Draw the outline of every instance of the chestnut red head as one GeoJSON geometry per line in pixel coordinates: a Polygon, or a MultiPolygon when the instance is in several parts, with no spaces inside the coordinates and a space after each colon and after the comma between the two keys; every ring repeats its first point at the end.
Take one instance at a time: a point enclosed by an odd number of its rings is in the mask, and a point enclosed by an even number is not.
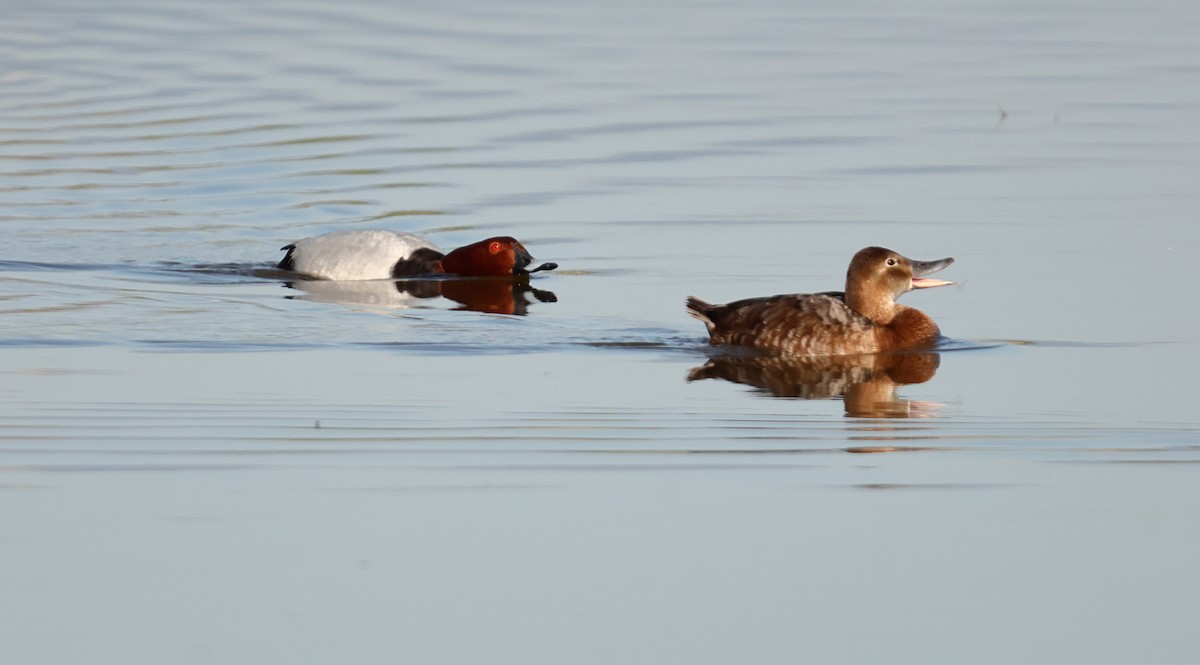
{"type": "Polygon", "coordinates": [[[445,273],[466,276],[502,276],[524,273],[532,258],[528,251],[518,241],[511,237],[493,237],[461,247],[450,252],[440,261],[445,273]]]}

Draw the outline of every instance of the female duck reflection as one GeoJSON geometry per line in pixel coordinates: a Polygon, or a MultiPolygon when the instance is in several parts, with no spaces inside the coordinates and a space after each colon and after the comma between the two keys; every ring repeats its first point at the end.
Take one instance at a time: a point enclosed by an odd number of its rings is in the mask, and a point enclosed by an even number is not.
{"type": "Polygon", "coordinates": [[[934,376],[940,362],[940,355],[931,351],[847,356],[719,356],[711,358],[702,366],[694,368],[688,374],[688,381],[717,378],[754,387],[763,392],[779,397],[810,399],[828,399],[842,397],[846,415],[853,417],[880,418],[925,417],[933,416],[939,404],[903,399],[896,394],[896,388],[901,385],[925,383],[934,376]]]}

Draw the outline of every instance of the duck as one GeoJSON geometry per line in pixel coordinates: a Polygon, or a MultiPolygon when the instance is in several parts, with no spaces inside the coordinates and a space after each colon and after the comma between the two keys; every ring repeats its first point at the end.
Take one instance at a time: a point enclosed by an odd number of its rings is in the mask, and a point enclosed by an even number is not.
{"type": "Polygon", "coordinates": [[[930,261],[915,261],[887,248],[872,246],[858,251],[851,260],[847,273],[844,292],[825,292],[809,294],[789,294],[746,299],[726,304],[711,304],[693,296],[687,297],[686,306],[689,314],[706,325],[712,345],[744,347],[794,356],[817,356],[879,353],[932,347],[940,337],[940,330],[932,318],[919,310],[895,303],[897,298],[908,291],[950,285],[954,282],[926,277],[953,264],[953,257],[930,261]]]}
{"type": "Polygon", "coordinates": [[[553,270],[558,264],[546,263],[531,270],[527,269],[533,258],[523,245],[514,238],[506,236],[492,237],[445,252],[427,239],[413,234],[388,230],[340,230],[298,240],[282,247],[286,254],[277,265],[278,269],[298,273],[309,278],[344,281],[386,279],[443,274],[473,277],[524,275],[541,270],[553,270]]]}

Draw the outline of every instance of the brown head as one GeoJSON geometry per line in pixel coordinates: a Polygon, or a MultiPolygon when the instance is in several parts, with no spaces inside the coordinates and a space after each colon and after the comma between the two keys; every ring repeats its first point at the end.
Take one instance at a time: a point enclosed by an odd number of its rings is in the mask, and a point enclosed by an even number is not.
{"type": "Polygon", "coordinates": [[[889,324],[898,311],[895,300],[904,293],[914,289],[948,285],[953,283],[925,277],[950,265],[954,259],[950,258],[927,262],[911,260],[889,249],[878,247],[869,247],[861,250],[854,256],[848,269],[845,292],[847,304],[853,309],[879,324],[889,324]]]}
{"type": "Polygon", "coordinates": [[[528,251],[518,241],[511,237],[493,237],[455,249],[441,259],[442,272],[464,276],[503,276],[524,273],[532,258],[528,251]]]}

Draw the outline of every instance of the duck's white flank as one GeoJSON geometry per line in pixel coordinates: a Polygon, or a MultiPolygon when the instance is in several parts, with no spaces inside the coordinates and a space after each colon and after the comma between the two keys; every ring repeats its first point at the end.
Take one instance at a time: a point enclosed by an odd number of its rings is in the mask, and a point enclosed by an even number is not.
{"type": "Polygon", "coordinates": [[[409,258],[416,250],[425,248],[440,252],[439,248],[427,239],[411,234],[385,230],[344,230],[307,238],[292,243],[292,270],[313,277],[332,280],[363,280],[391,278],[396,262],[409,258]]]}

